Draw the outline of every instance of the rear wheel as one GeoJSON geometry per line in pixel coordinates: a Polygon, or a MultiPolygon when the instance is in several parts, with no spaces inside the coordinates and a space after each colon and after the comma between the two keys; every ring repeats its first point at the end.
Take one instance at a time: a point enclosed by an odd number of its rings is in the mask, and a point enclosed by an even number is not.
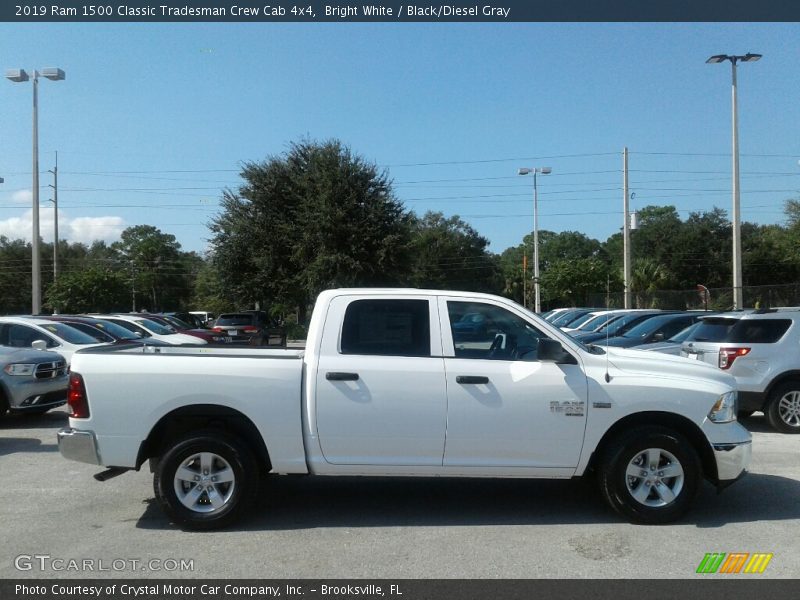
{"type": "Polygon", "coordinates": [[[613,440],[604,453],[599,474],[601,491],[606,500],[613,509],[632,521],[645,524],[662,524],[677,520],[687,512],[699,488],[702,470],[697,452],[683,436],[669,429],[655,426],[636,429],[613,440]]]}
{"type": "Polygon", "coordinates": [[[791,381],[778,386],[770,395],[765,412],[769,425],[781,433],[800,433],[800,381],[791,381]]]}
{"type": "Polygon", "coordinates": [[[164,512],[175,522],[190,529],[206,530],[224,527],[238,519],[252,506],[258,491],[259,470],[252,453],[241,441],[220,431],[208,430],[190,434],[179,440],[166,450],[159,460],[154,476],[154,493],[164,512]]]}

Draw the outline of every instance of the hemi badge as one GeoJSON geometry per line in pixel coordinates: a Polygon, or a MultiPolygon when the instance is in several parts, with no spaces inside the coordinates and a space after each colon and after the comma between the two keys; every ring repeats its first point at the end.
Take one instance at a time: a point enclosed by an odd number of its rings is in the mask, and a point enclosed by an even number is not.
{"type": "Polygon", "coordinates": [[[613,405],[609,402],[593,402],[593,407],[596,408],[611,408],[613,405]]]}

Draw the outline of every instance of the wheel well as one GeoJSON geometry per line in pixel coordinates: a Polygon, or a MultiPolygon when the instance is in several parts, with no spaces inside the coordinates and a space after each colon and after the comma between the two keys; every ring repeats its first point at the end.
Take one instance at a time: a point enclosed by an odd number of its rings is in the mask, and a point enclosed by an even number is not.
{"type": "Polygon", "coordinates": [[[800,371],[794,370],[796,371],[788,371],[782,374],[771,382],[765,391],[762,409],[766,409],[767,404],[772,393],[776,387],[790,381],[800,381],[800,371]]]}
{"type": "Polygon", "coordinates": [[[242,439],[253,451],[257,460],[267,471],[271,469],[271,463],[265,443],[262,436],[252,421],[242,413],[229,407],[210,404],[202,404],[178,408],[163,416],[153,428],[145,441],[141,444],[137,458],[136,466],[137,471],[147,459],[160,457],[166,444],[188,432],[203,429],[215,428],[242,439]]]}
{"type": "Polygon", "coordinates": [[[640,426],[659,426],[674,430],[687,438],[699,455],[705,476],[709,480],[716,483],[718,476],[716,462],[713,451],[701,429],[695,423],[684,417],[673,413],[653,411],[632,414],[625,417],[616,422],[604,435],[591,457],[587,470],[594,470],[609,443],[620,435],[640,426]]]}
{"type": "Polygon", "coordinates": [[[0,381],[0,416],[2,416],[10,407],[8,402],[6,393],[4,385],[0,381]]]}

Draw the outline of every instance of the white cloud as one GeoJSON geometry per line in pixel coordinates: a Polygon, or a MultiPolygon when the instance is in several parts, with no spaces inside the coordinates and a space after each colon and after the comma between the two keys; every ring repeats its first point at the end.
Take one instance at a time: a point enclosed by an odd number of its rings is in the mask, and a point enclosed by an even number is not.
{"type": "Polygon", "coordinates": [[[17,203],[24,203],[30,205],[32,202],[32,191],[29,189],[20,189],[12,193],[11,198],[12,202],[17,203]]]}
{"type": "MultiPolygon", "coordinates": [[[[118,240],[125,226],[125,222],[122,217],[112,216],[70,218],[63,210],[59,212],[59,239],[89,244],[96,240],[102,240],[109,243],[118,240]]],[[[21,217],[12,217],[0,221],[0,234],[11,239],[23,239],[30,242],[32,236],[32,212],[29,208],[21,217]]],[[[54,230],[53,223],[53,206],[40,208],[40,235],[45,242],[52,242],[54,230]]]]}

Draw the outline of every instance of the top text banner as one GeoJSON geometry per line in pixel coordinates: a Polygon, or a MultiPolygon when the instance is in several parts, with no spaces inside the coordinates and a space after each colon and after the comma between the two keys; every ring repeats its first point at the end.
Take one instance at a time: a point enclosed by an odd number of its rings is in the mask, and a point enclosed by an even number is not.
{"type": "Polygon", "coordinates": [[[793,0],[632,0],[515,0],[451,1],[445,4],[410,2],[322,2],[314,0],[298,0],[294,3],[277,0],[132,0],[125,2],[104,3],[100,0],[54,0],[44,1],[4,0],[0,5],[0,21],[5,22],[216,22],[421,22],[674,22],[743,22],[800,21],[800,2],[793,0]]]}

